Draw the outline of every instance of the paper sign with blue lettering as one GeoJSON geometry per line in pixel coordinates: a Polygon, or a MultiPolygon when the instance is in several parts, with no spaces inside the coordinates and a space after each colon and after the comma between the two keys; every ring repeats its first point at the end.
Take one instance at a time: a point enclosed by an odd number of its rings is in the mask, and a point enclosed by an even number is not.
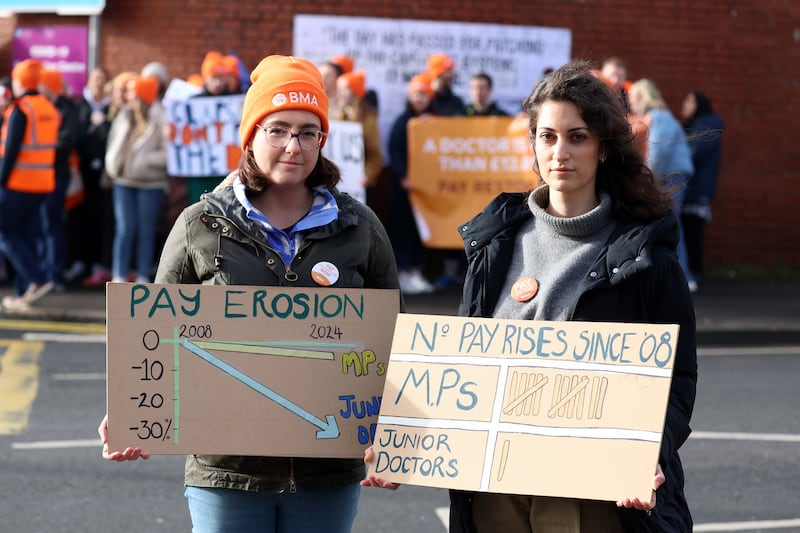
{"type": "Polygon", "coordinates": [[[322,155],[333,161],[340,169],[342,180],[337,185],[337,189],[350,195],[361,202],[366,204],[366,194],[362,179],[365,174],[364,164],[365,160],[365,151],[363,129],[361,122],[345,121],[335,121],[330,121],[329,134],[325,145],[322,150],[322,155]]]}
{"type": "Polygon", "coordinates": [[[133,445],[153,454],[201,454],[359,458],[374,439],[395,319],[400,307],[398,290],[144,284],[112,283],[107,286],[107,399],[110,450],[121,450],[133,445]]]}
{"type": "Polygon", "coordinates": [[[375,460],[370,466],[370,474],[398,483],[476,491],[611,500],[634,497],[649,501],[661,442],[678,334],[678,325],[613,323],[527,321],[402,314],[397,319],[374,448],[375,460]]]}
{"type": "Polygon", "coordinates": [[[244,94],[238,95],[198,97],[184,99],[165,99],[163,103],[166,110],[166,121],[168,136],[168,155],[167,170],[170,175],[186,177],[223,176],[238,168],[241,155],[239,131],[244,94]]]}

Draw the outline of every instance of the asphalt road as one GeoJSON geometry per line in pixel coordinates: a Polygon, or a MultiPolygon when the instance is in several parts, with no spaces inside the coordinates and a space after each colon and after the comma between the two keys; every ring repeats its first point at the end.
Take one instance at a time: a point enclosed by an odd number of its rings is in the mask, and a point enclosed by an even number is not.
{"type": "MultiPolygon", "coordinates": [[[[105,410],[105,348],[102,335],[88,326],[63,324],[60,332],[0,329],[0,532],[19,533],[168,532],[191,531],[182,486],[183,456],[159,456],[135,463],[119,464],[102,461],[95,429],[105,410]]],[[[723,349],[700,347],[701,374],[693,423],[695,434],[683,448],[688,496],[696,522],[695,531],[750,531],[779,532],[800,531],[800,423],[797,378],[800,374],[800,346],[763,346],[727,347],[723,349]]],[[[363,490],[355,533],[413,531],[417,533],[441,533],[447,530],[439,515],[446,515],[447,493],[442,490],[405,486],[394,492],[372,489],[363,490]]]]}

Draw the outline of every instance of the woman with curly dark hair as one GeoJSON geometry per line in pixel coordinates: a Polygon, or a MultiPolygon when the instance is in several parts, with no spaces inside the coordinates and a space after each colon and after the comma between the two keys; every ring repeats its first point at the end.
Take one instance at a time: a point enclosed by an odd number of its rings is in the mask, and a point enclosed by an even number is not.
{"type": "Polygon", "coordinates": [[[672,209],[670,192],[663,188],[644,163],[620,103],[603,82],[591,74],[586,63],[574,62],[554,71],[538,84],[523,106],[530,119],[530,138],[535,155],[534,170],[545,183],[528,194],[502,194],[462,229],[469,265],[460,312],[465,315],[511,319],[678,323],[680,331],[664,432],[652,501],[626,499],[616,502],[483,493],[453,493],[452,530],[523,532],[692,531],[692,520],[683,492],[683,471],[677,450],[689,436],[697,373],[694,311],[690,294],[676,255],[678,224],[672,209]],[[532,280],[535,291],[519,291],[520,280],[532,280]]]}
{"type": "MultiPolygon", "coordinates": [[[[451,491],[450,532],[553,533],[624,532],[691,532],[692,520],[683,492],[684,477],[678,450],[690,435],[689,423],[694,404],[697,373],[695,322],[691,297],[676,255],[678,228],[669,193],[661,187],[642,159],[618,98],[581,62],[573,62],[554,71],[539,82],[523,106],[530,119],[530,138],[535,157],[534,170],[544,183],[529,193],[503,193],[491,202],[479,215],[461,227],[469,264],[460,311],[463,316],[521,320],[582,321],[679,324],[680,328],[662,442],[650,501],[629,497],[616,502],[545,496],[451,491]]],[[[371,476],[361,484],[392,488],[396,485],[371,476]]],[[[592,470],[585,472],[593,483],[603,483],[592,470]]],[[[625,469],[624,458],[611,468],[625,469]]],[[[577,490],[583,479],[573,479],[577,490]]],[[[664,411],[651,414],[660,420],[664,411]]]]}

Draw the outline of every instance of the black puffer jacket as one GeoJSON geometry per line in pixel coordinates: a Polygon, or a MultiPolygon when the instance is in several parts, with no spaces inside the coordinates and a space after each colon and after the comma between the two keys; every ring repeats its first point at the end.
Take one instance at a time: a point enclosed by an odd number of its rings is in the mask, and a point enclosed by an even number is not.
{"type": "MultiPolygon", "coordinates": [[[[290,265],[284,265],[279,254],[269,246],[259,226],[246,217],[244,209],[235,197],[232,186],[205,195],[204,200],[186,208],[176,222],[165,244],[156,276],[156,283],[200,283],[212,285],[251,285],[309,287],[317,286],[311,276],[312,266],[321,261],[333,262],[341,274],[333,287],[399,289],[396,267],[390,243],[382,225],[372,211],[347,195],[332,191],[338,206],[338,218],[329,224],[308,231],[290,265]]],[[[213,487],[253,491],[276,492],[298,488],[306,492],[359,482],[365,475],[365,467],[362,459],[295,458],[191,455],[186,460],[185,483],[190,486],[213,487]]]]}
{"type": "MultiPolygon", "coordinates": [[[[675,253],[678,236],[677,220],[671,213],[649,224],[620,222],[583,279],[578,297],[570,314],[571,320],[679,324],[680,330],[659,461],[667,481],[657,490],[657,505],[651,513],[623,508],[617,514],[628,532],[691,532],[692,520],[684,494],[684,474],[678,451],[691,432],[689,425],[695,399],[697,371],[695,317],[691,297],[675,253]]],[[[527,195],[518,193],[497,196],[476,218],[461,227],[469,264],[460,311],[463,316],[490,317],[500,296],[512,256],[516,235],[521,225],[532,216],[527,204],[527,195]]],[[[470,493],[451,491],[451,533],[473,532],[470,493]]]]}

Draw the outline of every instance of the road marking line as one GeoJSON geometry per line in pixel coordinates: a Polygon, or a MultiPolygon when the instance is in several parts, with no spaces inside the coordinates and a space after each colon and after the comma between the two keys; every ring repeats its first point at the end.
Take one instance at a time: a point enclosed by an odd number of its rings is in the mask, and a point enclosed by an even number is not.
{"type": "Polygon", "coordinates": [[[69,373],[53,374],[52,379],[56,381],[72,381],[93,380],[106,381],[106,373],[94,373],[88,372],[86,373],[69,373]]]}
{"type": "Polygon", "coordinates": [[[800,518],[796,519],[780,520],[770,520],[743,522],[713,523],[701,524],[694,524],[693,532],[734,531],[751,531],[769,529],[778,529],[791,528],[800,526],[800,518]]]}
{"type": "Polygon", "coordinates": [[[106,338],[105,334],[101,335],[97,334],[85,334],[63,333],[26,333],[22,335],[24,340],[51,342],[74,343],[98,343],[103,344],[106,342],[106,338]]]}
{"type": "Polygon", "coordinates": [[[749,433],[733,432],[693,431],[690,436],[690,439],[715,440],[735,440],[758,441],[783,442],[800,442],[800,435],[792,434],[749,433]]]}
{"type": "Polygon", "coordinates": [[[11,448],[18,450],[35,450],[54,449],[73,448],[96,447],[100,447],[101,445],[99,437],[94,439],[74,440],[46,441],[36,441],[20,443],[13,443],[11,448]]]}
{"type": "Polygon", "coordinates": [[[800,355],[800,346],[777,346],[763,345],[761,346],[737,347],[733,346],[729,347],[699,347],[697,350],[697,356],[730,356],[753,355],[763,355],[767,354],[772,355],[800,355]]]}
{"type": "Polygon", "coordinates": [[[29,342],[14,340],[0,340],[0,348],[5,347],[5,350],[0,350],[0,403],[0,435],[11,435],[20,433],[27,427],[31,409],[39,388],[39,366],[41,355],[45,345],[40,342],[29,342]]]}
{"type": "Polygon", "coordinates": [[[67,322],[53,322],[34,320],[5,320],[0,320],[0,329],[15,330],[48,331],[96,334],[105,334],[106,328],[104,324],[73,323],[67,322]]]}
{"type": "Polygon", "coordinates": [[[438,507],[435,509],[435,513],[445,527],[445,531],[449,531],[449,507],[438,507]]]}

